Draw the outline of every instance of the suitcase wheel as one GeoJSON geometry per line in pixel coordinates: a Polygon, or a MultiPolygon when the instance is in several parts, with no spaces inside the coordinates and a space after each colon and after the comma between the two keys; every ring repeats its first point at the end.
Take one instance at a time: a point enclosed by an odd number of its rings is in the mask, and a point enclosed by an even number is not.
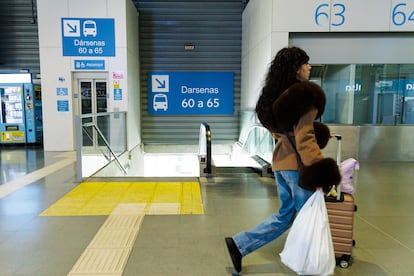
{"type": "Polygon", "coordinates": [[[337,263],[337,265],[338,265],[342,268],[347,268],[351,265],[352,259],[353,258],[349,255],[342,255],[342,256],[336,259],[337,263]]]}
{"type": "Polygon", "coordinates": [[[343,259],[341,259],[339,263],[340,267],[343,268],[348,268],[349,266],[349,262],[347,260],[343,259]]]}
{"type": "Polygon", "coordinates": [[[352,246],[355,246],[356,245],[356,241],[354,240],[352,240],[352,246]]]}

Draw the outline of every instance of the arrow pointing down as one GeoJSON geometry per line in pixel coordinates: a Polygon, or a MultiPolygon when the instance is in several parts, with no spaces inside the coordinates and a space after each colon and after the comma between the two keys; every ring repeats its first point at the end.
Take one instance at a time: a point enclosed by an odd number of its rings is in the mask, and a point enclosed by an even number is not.
{"type": "Polygon", "coordinates": [[[166,81],[165,80],[161,81],[160,80],[156,78],[156,80],[155,78],[156,82],[160,85],[157,86],[157,88],[165,88],[166,86],[166,81]]]}

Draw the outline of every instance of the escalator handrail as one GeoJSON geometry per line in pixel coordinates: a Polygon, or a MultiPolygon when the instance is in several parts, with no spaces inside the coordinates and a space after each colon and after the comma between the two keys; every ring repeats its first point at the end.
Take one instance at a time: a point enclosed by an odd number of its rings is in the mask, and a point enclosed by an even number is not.
{"type": "MultiPolygon", "coordinates": [[[[255,124],[251,126],[250,127],[242,139],[239,138],[238,144],[239,144],[242,150],[244,150],[244,147],[247,140],[250,135],[250,134],[254,129],[258,129],[266,131],[268,131],[263,125],[259,124],[255,124]]],[[[274,139],[273,142],[274,144],[274,139]]]]}
{"type": "Polygon", "coordinates": [[[204,122],[200,124],[199,143],[199,155],[201,155],[201,158],[205,158],[206,166],[205,170],[204,168],[204,173],[211,173],[212,171],[211,140],[211,132],[209,124],[205,122],[204,122]],[[205,146],[205,153],[201,148],[205,146]],[[203,139],[205,139],[205,143],[203,143],[203,139]],[[206,154],[206,156],[202,155],[206,154]]]}

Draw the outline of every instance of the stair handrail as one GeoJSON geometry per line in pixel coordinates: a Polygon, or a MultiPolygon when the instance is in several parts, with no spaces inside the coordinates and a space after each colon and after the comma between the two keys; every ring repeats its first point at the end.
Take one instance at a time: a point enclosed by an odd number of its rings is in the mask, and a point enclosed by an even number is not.
{"type": "Polygon", "coordinates": [[[114,151],[113,150],[103,134],[95,122],[89,122],[91,123],[86,123],[82,125],[83,128],[88,127],[93,127],[96,131],[104,143],[106,147],[112,155],[114,158],[117,164],[121,169],[124,174],[125,175],[129,174],[128,173],[124,166],[123,166],[121,162],[114,151]]]}

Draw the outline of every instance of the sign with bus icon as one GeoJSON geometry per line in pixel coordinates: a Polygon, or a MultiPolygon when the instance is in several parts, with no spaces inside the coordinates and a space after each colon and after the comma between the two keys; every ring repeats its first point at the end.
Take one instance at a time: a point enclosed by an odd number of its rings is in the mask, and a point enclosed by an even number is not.
{"type": "Polygon", "coordinates": [[[115,26],[114,19],[110,18],[61,18],[62,40],[63,56],[115,56],[115,26]]]}
{"type": "Polygon", "coordinates": [[[83,22],[83,34],[86,38],[87,37],[90,35],[94,37],[96,37],[97,33],[97,29],[96,22],[92,20],[87,20],[83,22]]]}
{"type": "Polygon", "coordinates": [[[233,115],[234,111],[234,72],[148,72],[148,113],[151,115],[182,115],[186,114],[197,115],[233,115]]]}
{"type": "Polygon", "coordinates": [[[164,94],[155,94],[153,100],[153,105],[154,111],[161,109],[165,111],[167,111],[168,107],[168,99],[166,95],[164,94]]]}

